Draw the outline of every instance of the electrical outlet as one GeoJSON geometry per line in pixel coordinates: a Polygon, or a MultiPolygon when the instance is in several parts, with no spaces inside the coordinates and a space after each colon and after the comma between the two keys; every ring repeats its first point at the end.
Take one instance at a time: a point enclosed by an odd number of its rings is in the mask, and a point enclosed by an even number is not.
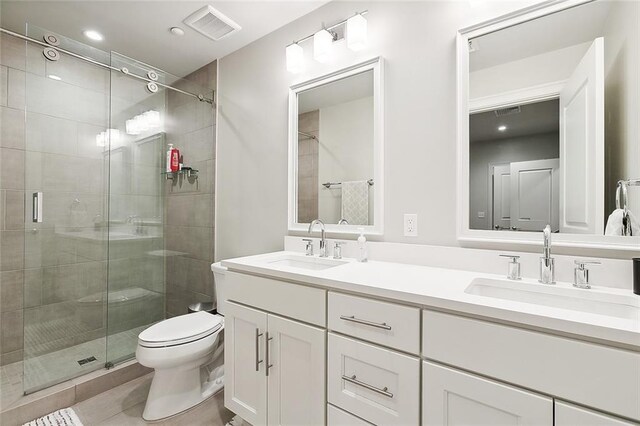
{"type": "Polygon", "coordinates": [[[418,221],[417,214],[404,214],[404,236],[418,236],[418,221]]]}
{"type": "Polygon", "coordinates": [[[477,215],[478,218],[485,218],[485,212],[483,211],[479,211],[477,215]]]}

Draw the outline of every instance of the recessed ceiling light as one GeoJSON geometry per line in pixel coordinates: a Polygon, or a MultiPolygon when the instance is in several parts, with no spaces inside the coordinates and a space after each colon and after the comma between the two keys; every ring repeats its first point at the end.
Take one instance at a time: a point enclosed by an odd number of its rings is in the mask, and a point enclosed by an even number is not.
{"type": "Polygon", "coordinates": [[[82,33],[88,38],[95,41],[102,41],[103,39],[103,35],[98,32],[94,30],[87,30],[82,33]]]}
{"type": "Polygon", "coordinates": [[[62,78],[56,75],[51,74],[47,76],[49,77],[47,78],[53,79],[51,80],[61,81],[62,79],[62,78]]]}
{"type": "Polygon", "coordinates": [[[185,34],[183,29],[179,27],[172,27],[171,26],[170,31],[173,35],[179,36],[183,36],[185,34]]]}
{"type": "Polygon", "coordinates": [[[504,132],[505,130],[506,132],[507,127],[504,125],[502,125],[498,127],[498,131],[504,132]]]}

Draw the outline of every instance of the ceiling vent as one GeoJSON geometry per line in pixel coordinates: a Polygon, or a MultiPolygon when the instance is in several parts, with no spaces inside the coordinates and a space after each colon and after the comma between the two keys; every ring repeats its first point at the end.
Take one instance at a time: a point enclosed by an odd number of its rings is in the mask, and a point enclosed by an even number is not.
{"type": "Polygon", "coordinates": [[[186,18],[183,22],[195,30],[207,37],[215,41],[223,39],[240,30],[241,26],[211,6],[209,5],[200,9],[186,18]]]}
{"type": "Polygon", "coordinates": [[[496,110],[494,111],[496,116],[497,117],[502,117],[510,115],[517,114],[521,112],[521,107],[519,106],[513,106],[515,107],[510,107],[496,110]]]}

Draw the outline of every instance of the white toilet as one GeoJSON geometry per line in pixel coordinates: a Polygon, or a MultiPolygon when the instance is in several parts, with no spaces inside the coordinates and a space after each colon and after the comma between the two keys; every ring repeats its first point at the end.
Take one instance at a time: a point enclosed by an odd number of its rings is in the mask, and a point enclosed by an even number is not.
{"type": "Polygon", "coordinates": [[[154,421],[175,415],[202,402],[224,386],[220,371],[207,372],[203,367],[212,362],[222,351],[222,346],[216,344],[224,327],[224,317],[204,312],[196,312],[164,320],[146,329],[139,334],[136,358],[140,364],[155,369],[154,375],[143,414],[143,418],[148,421],[154,421]]]}

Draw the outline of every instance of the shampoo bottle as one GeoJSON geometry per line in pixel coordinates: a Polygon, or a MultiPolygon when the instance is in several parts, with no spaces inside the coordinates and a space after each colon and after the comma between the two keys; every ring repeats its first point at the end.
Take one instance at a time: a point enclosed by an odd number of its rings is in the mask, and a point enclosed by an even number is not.
{"type": "Polygon", "coordinates": [[[367,241],[365,236],[364,235],[364,228],[358,228],[359,232],[360,230],[360,235],[357,240],[358,246],[358,261],[361,262],[367,262],[368,258],[367,257],[367,244],[366,246],[367,241]]]}
{"type": "Polygon", "coordinates": [[[168,146],[168,148],[166,156],[166,172],[172,172],[171,163],[172,158],[173,144],[169,143],[168,146]]]}
{"type": "Polygon", "coordinates": [[[179,171],[179,162],[180,154],[178,149],[173,147],[171,149],[171,172],[175,172],[179,171]]]}

